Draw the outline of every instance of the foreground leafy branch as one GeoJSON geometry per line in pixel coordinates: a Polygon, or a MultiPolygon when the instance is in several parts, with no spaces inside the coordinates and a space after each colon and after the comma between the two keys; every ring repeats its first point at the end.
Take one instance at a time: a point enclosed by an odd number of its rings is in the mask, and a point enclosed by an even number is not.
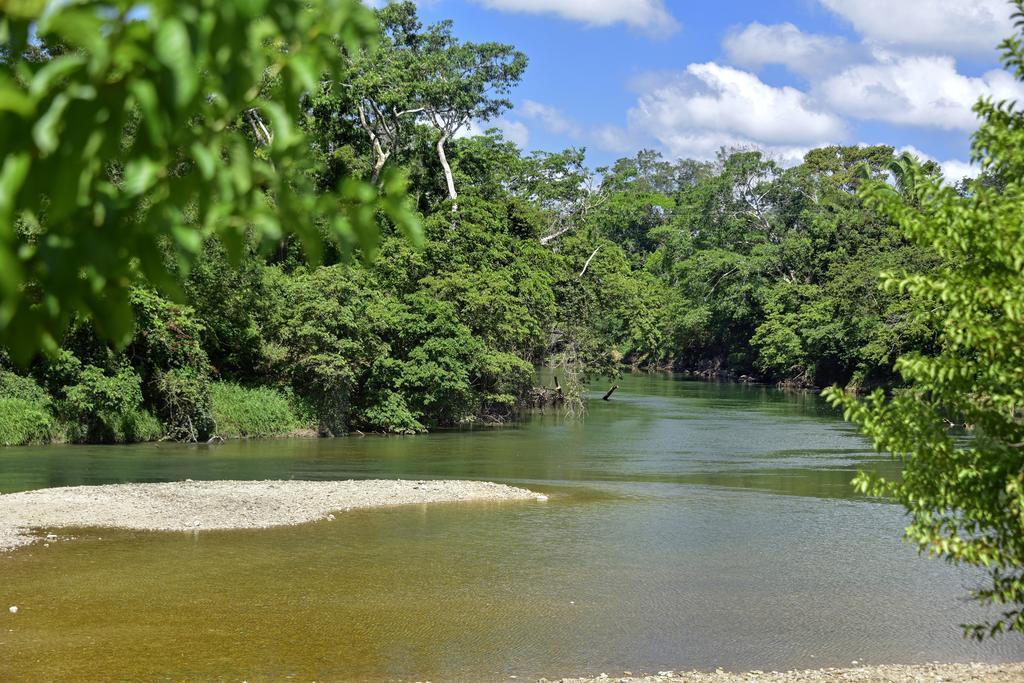
{"type": "Polygon", "coordinates": [[[382,179],[381,188],[347,177],[328,195],[315,192],[316,157],[302,129],[304,95],[340,78],[343,66],[339,43],[352,50],[360,49],[377,33],[373,14],[356,0],[153,0],[142,7],[129,0],[71,3],[19,2],[0,8],[0,341],[16,360],[25,361],[42,348],[53,352],[76,312],[92,318],[99,334],[120,344],[128,341],[134,325],[129,293],[133,284],[148,283],[174,295],[205,239],[216,235],[238,260],[250,233],[266,244],[297,234],[308,256],[316,261],[329,239],[348,251],[357,246],[370,253],[376,247],[378,211],[412,235],[418,224],[404,205],[404,180],[394,173],[382,179]]]}
{"type": "MultiPolygon", "coordinates": [[[[903,460],[904,469],[899,482],[861,474],[855,483],[862,492],[893,496],[905,505],[912,518],[906,536],[925,553],[986,570],[989,581],[972,592],[975,599],[1000,609],[988,623],[964,627],[976,639],[1006,631],[1024,631],[1024,427],[1021,410],[1024,405],[1024,163],[1024,113],[1013,104],[984,101],[975,106],[984,123],[974,139],[973,155],[995,182],[976,182],[964,196],[917,168],[905,168],[900,193],[883,183],[868,184],[864,191],[868,201],[897,222],[911,239],[935,252],[944,264],[932,274],[884,274],[883,286],[924,303],[941,329],[941,351],[933,355],[907,354],[898,359],[897,369],[913,388],[888,400],[880,390],[861,401],[833,388],[825,395],[884,450],[903,460]],[[954,429],[966,428],[969,438],[954,429]]],[[[1018,37],[1003,43],[1004,61],[1019,78],[1024,77],[1024,50],[1018,37]]],[[[1017,2],[1018,29],[1024,16],[1024,3],[1017,2]]]]}

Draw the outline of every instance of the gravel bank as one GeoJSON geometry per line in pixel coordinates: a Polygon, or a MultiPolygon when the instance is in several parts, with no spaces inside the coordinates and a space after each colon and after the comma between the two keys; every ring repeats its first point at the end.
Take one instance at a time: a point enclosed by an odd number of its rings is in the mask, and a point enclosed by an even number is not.
{"type": "Polygon", "coordinates": [[[390,480],[342,481],[189,481],[168,483],[124,484],[54,488],[0,495],[0,552],[40,540],[31,534],[32,529],[100,527],[140,530],[168,531],[263,528],[298,524],[329,518],[333,512],[408,504],[468,501],[542,500],[547,498],[524,489],[486,482],[466,481],[412,481],[390,480]]]}
{"type": "Polygon", "coordinates": [[[1024,663],[995,665],[977,664],[944,664],[868,666],[843,669],[825,669],[783,672],[769,672],[755,671],[743,673],[715,672],[675,672],[667,671],[652,675],[615,677],[603,675],[595,678],[562,678],[557,683],[737,683],[867,683],[937,683],[941,682],[958,683],[1019,683],[1024,680],[1024,663]]]}

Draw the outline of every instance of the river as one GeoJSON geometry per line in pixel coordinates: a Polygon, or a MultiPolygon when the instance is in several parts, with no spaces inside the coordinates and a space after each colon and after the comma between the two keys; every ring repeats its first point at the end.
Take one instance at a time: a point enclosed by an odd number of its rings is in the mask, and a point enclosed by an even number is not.
{"type": "Polygon", "coordinates": [[[584,420],[539,414],[514,425],[415,436],[231,442],[216,446],[153,444],[112,447],[64,446],[0,449],[0,492],[68,485],[191,479],[469,478],[521,485],[550,495],[548,502],[440,505],[345,513],[333,521],[272,530],[197,533],[75,532],[76,540],[0,554],[0,679],[241,679],[485,680],[691,668],[780,669],[933,661],[1003,661],[1024,659],[1024,643],[1019,636],[981,644],[963,640],[958,624],[978,618],[979,609],[963,600],[976,575],[919,556],[898,538],[906,523],[901,507],[856,496],[849,482],[858,469],[897,471],[816,396],[759,387],[689,381],[669,375],[636,375],[624,377],[612,401],[592,400],[584,420]],[[7,615],[6,605],[20,605],[17,616],[7,615]]]}

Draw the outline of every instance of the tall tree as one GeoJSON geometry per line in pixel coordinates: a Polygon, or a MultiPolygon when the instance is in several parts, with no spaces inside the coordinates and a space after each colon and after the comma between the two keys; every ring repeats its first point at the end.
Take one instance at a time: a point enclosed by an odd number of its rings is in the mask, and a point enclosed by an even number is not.
{"type": "Polygon", "coordinates": [[[473,121],[490,121],[512,106],[506,96],[513,86],[518,83],[527,65],[527,56],[509,45],[492,42],[482,43],[461,42],[452,35],[452,25],[449,20],[429,27],[423,38],[418,75],[421,80],[415,87],[421,91],[426,114],[438,133],[435,148],[444,172],[448,194],[455,210],[458,195],[453,174],[445,149],[452,137],[473,121]]]}
{"type": "Polygon", "coordinates": [[[415,4],[411,2],[389,3],[376,12],[380,28],[379,43],[354,53],[350,59],[350,74],[345,87],[349,89],[356,110],[358,126],[368,136],[374,156],[370,182],[376,184],[385,165],[407,140],[410,128],[425,111],[415,78],[418,67],[417,61],[423,39],[421,34],[422,26],[417,17],[415,4]]]}

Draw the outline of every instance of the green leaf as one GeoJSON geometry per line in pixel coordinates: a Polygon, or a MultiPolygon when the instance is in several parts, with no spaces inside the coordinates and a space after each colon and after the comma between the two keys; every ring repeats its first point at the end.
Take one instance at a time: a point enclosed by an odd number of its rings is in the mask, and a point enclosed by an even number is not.
{"type": "Polygon", "coordinates": [[[241,14],[246,17],[255,18],[262,15],[269,0],[236,0],[236,4],[241,14]]]}
{"type": "Polygon", "coordinates": [[[188,104],[198,90],[198,75],[195,70],[190,38],[184,22],[176,17],[169,17],[161,20],[156,37],[155,50],[158,61],[174,74],[175,105],[180,108],[188,104]]]}
{"type": "Polygon", "coordinates": [[[125,166],[124,177],[124,188],[128,196],[137,196],[146,192],[156,182],[162,171],[162,166],[153,160],[145,158],[133,159],[125,166]]]}
{"type": "Polygon", "coordinates": [[[47,0],[5,0],[3,7],[4,13],[14,18],[36,20],[43,12],[47,4],[47,0]]]}
{"type": "Polygon", "coordinates": [[[47,110],[36,122],[32,129],[32,137],[44,158],[57,149],[59,142],[58,134],[62,124],[62,116],[70,101],[68,96],[62,93],[56,96],[47,110]]]}
{"type": "Polygon", "coordinates": [[[6,73],[0,72],[0,111],[8,111],[18,115],[24,118],[30,117],[34,112],[35,107],[32,98],[27,95],[14,80],[9,77],[6,73]]]}
{"type": "Polygon", "coordinates": [[[51,34],[56,34],[60,41],[74,47],[81,48],[91,57],[91,61],[99,68],[105,68],[108,57],[107,42],[105,38],[107,22],[101,14],[90,8],[71,6],[47,13],[39,23],[39,32],[44,38],[51,34]]]}
{"type": "Polygon", "coordinates": [[[271,101],[260,101],[259,107],[268,117],[271,132],[273,136],[272,149],[279,150],[285,150],[296,144],[302,137],[297,131],[289,115],[283,106],[271,101]]]}
{"type": "Polygon", "coordinates": [[[128,298],[128,292],[125,287],[117,286],[108,286],[93,308],[93,315],[97,330],[102,336],[113,341],[119,347],[123,347],[130,342],[135,326],[134,313],[128,298]]]}
{"type": "Polygon", "coordinates": [[[216,168],[216,162],[213,153],[203,144],[197,142],[192,144],[190,150],[202,177],[205,181],[213,178],[216,168]]]}
{"type": "Polygon", "coordinates": [[[317,60],[311,55],[299,53],[291,56],[289,63],[289,67],[294,73],[302,88],[308,92],[312,93],[316,92],[320,82],[321,74],[317,65],[317,60]]]}
{"type": "Polygon", "coordinates": [[[186,251],[192,253],[198,253],[202,247],[203,237],[201,231],[191,227],[183,226],[178,225],[172,228],[173,235],[177,244],[186,251]]]}
{"type": "Polygon", "coordinates": [[[145,80],[134,80],[129,87],[136,103],[139,107],[142,120],[145,129],[149,135],[154,146],[161,147],[165,144],[165,136],[164,115],[159,106],[159,100],[156,88],[152,81],[145,80]]]}
{"type": "Polygon", "coordinates": [[[25,181],[31,166],[31,155],[27,152],[17,152],[8,154],[0,167],[0,240],[5,240],[11,236],[12,228],[12,221],[17,203],[17,195],[25,181]]]}
{"type": "Polygon", "coordinates": [[[36,72],[29,84],[29,92],[32,97],[37,99],[49,93],[63,79],[70,76],[73,72],[83,67],[87,64],[86,58],[80,55],[70,54],[58,57],[48,62],[36,72]]]}

